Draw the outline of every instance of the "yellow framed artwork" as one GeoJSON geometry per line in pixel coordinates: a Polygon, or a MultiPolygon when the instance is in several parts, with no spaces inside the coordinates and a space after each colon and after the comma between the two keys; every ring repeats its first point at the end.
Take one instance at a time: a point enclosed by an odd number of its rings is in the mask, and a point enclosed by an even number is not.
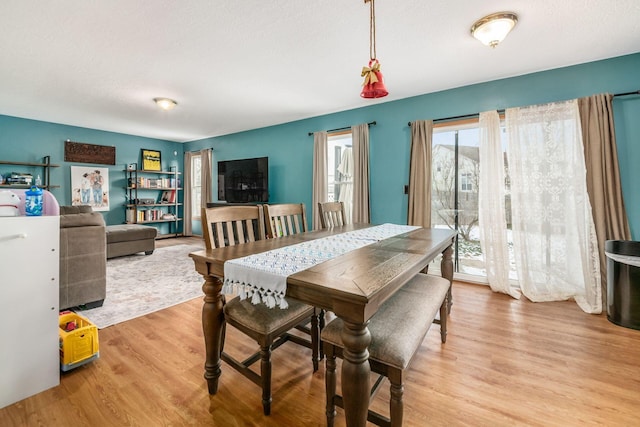
{"type": "Polygon", "coordinates": [[[145,149],[141,149],[141,158],[142,170],[147,171],[161,171],[161,153],[160,151],[145,149]]]}

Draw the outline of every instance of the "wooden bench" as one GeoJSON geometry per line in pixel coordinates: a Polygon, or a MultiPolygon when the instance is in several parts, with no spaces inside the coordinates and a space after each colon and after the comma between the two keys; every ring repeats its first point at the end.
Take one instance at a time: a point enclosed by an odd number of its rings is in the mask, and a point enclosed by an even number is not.
{"type": "MultiPolygon", "coordinates": [[[[420,347],[432,323],[439,323],[441,327],[441,341],[446,343],[447,296],[451,283],[446,279],[421,273],[407,283],[382,305],[378,311],[370,320],[368,326],[371,336],[371,342],[369,346],[369,360],[371,371],[380,375],[372,388],[371,399],[375,395],[385,376],[390,380],[390,418],[370,410],[368,414],[368,421],[380,426],[401,426],[403,419],[403,402],[404,372],[415,354],[420,347]],[[441,319],[435,319],[439,311],[441,319]]],[[[336,357],[342,358],[343,343],[341,337],[343,322],[338,318],[326,325],[321,334],[326,360],[326,413],[328,426],[333,426],[337,406],[343,408],[342,396],[336,394],[336,357]]]]}

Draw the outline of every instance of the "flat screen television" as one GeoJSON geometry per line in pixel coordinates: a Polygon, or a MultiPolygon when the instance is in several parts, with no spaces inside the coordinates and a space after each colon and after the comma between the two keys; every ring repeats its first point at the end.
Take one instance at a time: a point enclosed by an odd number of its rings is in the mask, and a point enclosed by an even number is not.
{"type": "Polygon", "coordinates": [[[259,158],[243,159],[223,161],[218,161],[218,200],[230,203],[235,203],[268,202],[268,157],[261,157],[259,158]]]}

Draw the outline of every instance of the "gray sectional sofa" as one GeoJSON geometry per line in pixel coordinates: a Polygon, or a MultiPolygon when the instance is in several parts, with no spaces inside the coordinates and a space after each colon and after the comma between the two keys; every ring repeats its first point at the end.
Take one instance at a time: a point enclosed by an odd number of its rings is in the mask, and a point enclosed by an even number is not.
{"type": "Polygon", "coordinates": [[[106,226],[103,216],[98,212],[94,212],[91,206],[60,206],[60,277],[59,306],[60,310],[78,306],[93,308],[101,306],[106,295],[106,263],[108,258],[130,255],[143,252],[147,255],[152,254],[155,248],[156,228],[137,224],[127,224],[106,226]]]}

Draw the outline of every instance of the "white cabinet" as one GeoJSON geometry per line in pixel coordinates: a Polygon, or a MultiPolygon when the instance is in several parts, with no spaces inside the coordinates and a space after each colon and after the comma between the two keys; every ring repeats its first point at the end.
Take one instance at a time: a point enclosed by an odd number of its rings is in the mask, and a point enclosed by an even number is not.
{"type": "Polygon", "coordinates": [[[0,341],[0,408],[6,406],[59,384],[60,377],[58,320],[59,282],[59,216],[41,216],[37,217],[0,217],[0,341]]]}

